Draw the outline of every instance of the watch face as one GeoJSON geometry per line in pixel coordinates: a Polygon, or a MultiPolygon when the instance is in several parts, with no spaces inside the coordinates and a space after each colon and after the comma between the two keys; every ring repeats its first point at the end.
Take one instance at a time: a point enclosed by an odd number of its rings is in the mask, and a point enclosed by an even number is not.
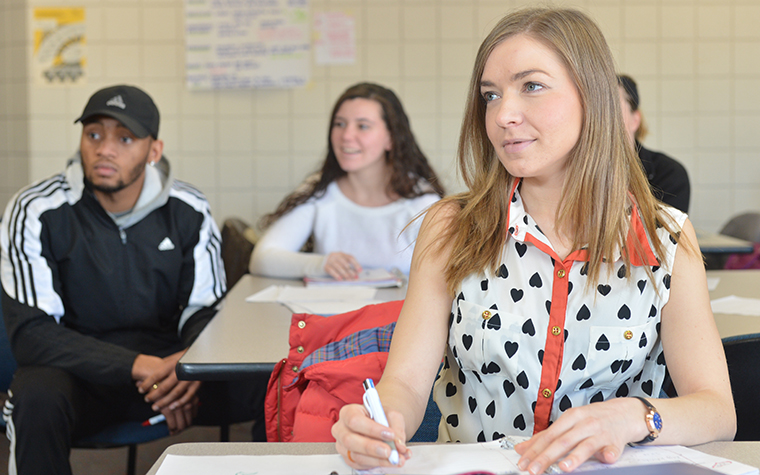
{"type": "Polygon", "coordinates": [[[655,412],[653,415],[653,419],[654,425],[658,432],[662,429],[662,420],[659,413],[655,412]]]}

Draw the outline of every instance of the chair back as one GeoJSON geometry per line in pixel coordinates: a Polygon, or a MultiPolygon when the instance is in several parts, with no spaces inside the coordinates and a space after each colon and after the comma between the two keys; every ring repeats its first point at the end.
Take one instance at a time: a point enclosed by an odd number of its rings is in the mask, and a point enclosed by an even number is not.
{"type": "Polygon", "coordinates": [[[760,213],[756,212],[746,212],[732,217],[724,226],[719,233],[752,242],[760,242],[760,213]]]}
{"type": "Polygon", "coordinates": [[[9,388],[12,378],[17,366],[15,359],[11,351],[10,343],[8,338],[2,313],[2,306],[0,306],[0,392],[7,392],[9,388]]]}
{"type": "Polygon", "coordinates": [[[258,238],[254,230],[246,223],[242,220],[237,218],[229,218],[224,221],[221,233],[222,235],[222,245],[221,252],[224,263],[228,289],[233,287],[242,276],[248,272],[250,258],[255,244],[258,238]]]}
{"type": "Polygon", "coordinates": [[[760,334],[754,334],[724,339],[723,344],[727,361],[730,380],[737,417],[737,431],[734,441],[760,441],[760,389],[760,334]]]}

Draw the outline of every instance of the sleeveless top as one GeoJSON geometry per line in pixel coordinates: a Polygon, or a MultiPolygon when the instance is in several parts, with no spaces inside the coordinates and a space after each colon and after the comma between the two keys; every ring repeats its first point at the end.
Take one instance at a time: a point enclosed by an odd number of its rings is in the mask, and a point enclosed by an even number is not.
{"type": "MultiPolygon", "coordinates": [[[[659,331],[662,307],[668,302],[670,278],[677,245],[664,228],[658,228],[655,238],[664,242],[666,254],[660,263],[655,257],[635,206],[631,212],[631,230],[627,241],[638,240],[646,251],[644,262],[635,256],[627,270],[619,250],[608,275],[603,268],[598,285],[590,292],[586,288],[586,251],[574,251],[562,262],[523,206],[516,182],[513,186],[508,217],[509,236],[502,255],[502,263],[496,274],[481,272],[465,278],[453,302],[446,356],[434,387],[434,398],[442,414],[439,426],[439,441],[479,442],[497,439],[505,435],[529,436],[546,428],[569,408],[618,397],[659,395],[665,373],[665,363],[659,331]],[[648,277],[644,266],[650,266],[655,282],[648,277]]],[[[687,216],[676,209],[662,206],[680,230],[687,216]]]]}

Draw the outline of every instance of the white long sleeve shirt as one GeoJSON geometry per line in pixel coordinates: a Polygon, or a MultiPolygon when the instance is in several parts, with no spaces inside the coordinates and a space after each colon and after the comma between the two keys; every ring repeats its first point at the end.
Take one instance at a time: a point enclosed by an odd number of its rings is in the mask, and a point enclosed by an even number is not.
{"type": "Polygon", "coordinates": [[[361,206],[348,199],[340,190],[336,182],[329,184],[323,197],[313,198],[279,218],[258,241],[251,256],[250,269],[252,273],[271,277],[292,278],[325,275],[324,266],[326,256],[334,251],[352,254],[364,268],[396,268],[408,275],[415,242],[422,219],[417,220],[404,230],[405,225],[439,199],[438,194],[430,193],[411,199],[400,199],[385,206],[375,207],[361,206]],[[313,233],[314,237],[314,253],[304,253],[299,251],[313,233]]]}

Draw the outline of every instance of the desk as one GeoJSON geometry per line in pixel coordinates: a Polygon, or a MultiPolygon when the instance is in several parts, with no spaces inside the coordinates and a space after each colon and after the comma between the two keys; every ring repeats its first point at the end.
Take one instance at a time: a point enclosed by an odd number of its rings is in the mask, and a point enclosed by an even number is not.
{"type": "MultiPolygon", "coordinates": [[[[275,455],[280,454],[291,455],[336,454],[334,443],[229,443],[190,443],[178,444],[168,447],[151,468],[147,475],[155,475],[163,460],[167,454],[182,455],[275,455]]],[[[760,442],[715,442],[692,447],[705,453],[734,460],[755,467],[760,467],[760,442]]]]}
{"type": "MultiPolygon", "coordinates": [[[[271,285],[303,286],[302,281],[267,278],[246,274],[238,281],[225,298],[222,308],[203,330],[178,363],[176,369],[179,379],[192,380],[230,380],[247,378],[253,372],[271,373],[276,362],[286,357],[289,351],[289,331],[292,312],[283,305],[276,303],[251,303],[244,301],[247,297],[271,285]]],[[[404,299],[406,288],[378,289],[376,299],[386,301],[404,299]]]]}
{"type": "MultiPolygon", "coordinates": [[[[709,292],[711,300],[732,295],[748,298],[760,298],[760,270],[715,270],[706,272],[708,278],[720,278],[717,288],[709,292]]],[[[714,314],[715,319],[721,338],[729,337],[738,335],[760,333],[760,317],[754,316],[722,314],[714,314]]]]}
{"type": "Polygon", "coordinates": [[[705,254],[745,253],[753,252],[753,243],[748,241],[721,234],[708,232],[697,230],[696,232],[700,251],[705,254]]]}

